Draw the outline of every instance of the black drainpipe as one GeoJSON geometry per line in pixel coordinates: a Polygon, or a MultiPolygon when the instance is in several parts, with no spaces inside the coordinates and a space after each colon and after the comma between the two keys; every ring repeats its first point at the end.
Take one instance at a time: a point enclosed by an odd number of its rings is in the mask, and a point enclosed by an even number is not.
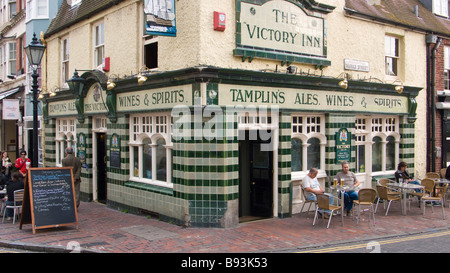
{"type": "MultiPolygon", "coordinates": [[[[431,168],[426,167],[429,171],[434,172],[436,171],[436,78],[435,80],[436,74],[436,53],[439,48],[442,41],[441,37],[437,39],[435,46],[431,50],[431,43],[429,39],[427,39],[427,45],[430,58],[430,77],[428,83],[428,95],[430,104],[431,122],[431,143],[430,147],[431,153],[428,157],[430,162],[431,160],[431,168]]],[[[429,130],[427,138],[429,138],[430,134],[429,130]]],[[[431,36],[432,34],[426,35],[431,36]]]]}

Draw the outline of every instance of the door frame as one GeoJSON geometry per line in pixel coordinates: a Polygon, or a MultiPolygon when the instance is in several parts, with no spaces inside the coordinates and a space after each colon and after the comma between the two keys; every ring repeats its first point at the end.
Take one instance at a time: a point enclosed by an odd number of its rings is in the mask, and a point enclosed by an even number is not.
{"type": "Polygon", "coordinates": [[[97,129],[92,131],[92,162],[93,166],[92,171],[92,181],[93,197],[93,201],[98,201],[98,169],[97,165],[98,161],[97,147],[98,135],[100,133],[104,133],[105,135],[105,145],[107,145],[107,133],[105,129],[97,129]]]}
{"type": "Polygon", "coordinates": [[[278,149],[279,137],[278,118],[275,118],[272,123],[264,126],[258,125],[238,124],[238,131],[246,130],[249,131],[255,130],[258,131],[263,130],[267,131],[270,130],[272,131],[273,151],[273,156],[272,160],[273,164],[273,175],[272,179],[273,183],[273,204],[272,217],[278,217],[278,177],[278,149]]]}

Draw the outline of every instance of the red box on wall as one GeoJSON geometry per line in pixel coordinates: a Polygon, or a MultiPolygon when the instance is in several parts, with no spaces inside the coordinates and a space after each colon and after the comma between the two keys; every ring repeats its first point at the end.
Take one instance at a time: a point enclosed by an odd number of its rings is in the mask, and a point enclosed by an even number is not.
{"type": "Polygon", "coordinates": [[[105,57],[107,58],[104,58],[103,69],[102,67],[103,71],[108,72],[110,69],[110,57],[105,57]]]}
{"type": "Polygon", "coordinates": [[[226,14],[224,13],[215,11],[214,14],[214,30],[219,31],[225,31],[226,25],[226,14]]]}

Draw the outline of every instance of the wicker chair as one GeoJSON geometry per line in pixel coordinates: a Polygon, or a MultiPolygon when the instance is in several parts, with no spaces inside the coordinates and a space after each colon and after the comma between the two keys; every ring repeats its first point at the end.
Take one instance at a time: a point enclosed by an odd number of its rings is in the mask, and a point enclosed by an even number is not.
{"type": "MultiPolygon", "coordinates": [[[[318,216],[319,209],[322,210],[322,213],[326,213],[330,214],[327,226],[328,229],[333,215],[333,212],[337,210],[341,210],[342,208],[341,206],[337,206],[329,204],[329,196],[325,194],[318,194],[317,196],[316,194],[317,200],[317,205],[314,218],[313,225],[315,225],[316,220],[318,216]]],[[[341,219],[343,225],[343,216],[341,213],[341,219]]]]}
{"type": "Polygon", "coordinates": [[[446,175],[447,168],[442,168],[440,171],[440,175],[442,179],[445,179],[445,175],[446,175]]]}
{"type": "MultiPolygon", "coordinates": [[[[425,211],[426,203],[429,202],[441,202],[442,211],[443,215],[443,219],[445,219],[444,202],[445,191],[447,190],[448,184],[445,184],[443,192],[438,193],[438,195],[434,197],[432,195],[434,189],[435,183],[432,179],[423,179],[421,184],[425,187],[425,191],[421,200],[423,204],[423,213],[425,216],[425,211]]],[[[433,210],[433,205],[432,207],[432,212],[433,210]]]]}
{"type": "Polygon", "coordinates": [[[401,197],[401,193],[397,191],[395,191],[391,189],[387,186],[388,183],[392,183],[394,182],[389,179],[385,178],[381,178],[383,179],[379,179],[378,183],[382,186],[386,187],[387,191],[387,194],[390,195],[401,197]]]}
{"type": "Polygon", "coordinates": [[[436,172],[428,172],[427,174],[426,172],[425,178],[436,179],[440,178],[440,174],[436,172]]]}
{"type": "Polygon", "coordinates": [[[368,206],[370,207],[370,211],[373,217],[373,223],[375,226],[375,222],[374,207],[373,207],[377,194],[376,190],[375,190],[371,188],[362,188],[358,193],[358,200],[354,200],[353,202],[357,209],[357,224],[359,224],[360,214],[361,210],[361,206],[368,206]]]}
{"type": "Polygon", "coordinates": [[[380,199],[382,199],[389,202],[388,208],[387,208],[385,216],[388,214],[390,207],[392,201],[400,201],[401,206],[402,205],[401,198],[400,196],[389,195],[388,193],[388,189],[386,187],[379,185],[377,185],[378,199],[375,211],[376,214],[377,210],[380,199]]]}

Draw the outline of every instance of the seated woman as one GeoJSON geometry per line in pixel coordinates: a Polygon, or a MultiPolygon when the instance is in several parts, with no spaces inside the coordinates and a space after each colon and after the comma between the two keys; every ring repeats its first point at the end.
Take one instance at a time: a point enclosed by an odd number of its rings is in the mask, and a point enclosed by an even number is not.
{"type": "MultiPolygon", "coordinates": [[[[413,184],[420,185],[420,182],[416,180],[412,179],[412,178],[406,169],[407,167],[407,163],[405,162],[400,162],[398,165],[397,171],[395,173],[395,179],[397,183],[399,183],[399,179],[403,179],[403,183],[409,183],[413,184]]],[[[416,189],[415,191],[420,193],[420,189],[416,189]]],[[[419,201],[420,201],[420,197],[418,196],[419,201]]]]}

